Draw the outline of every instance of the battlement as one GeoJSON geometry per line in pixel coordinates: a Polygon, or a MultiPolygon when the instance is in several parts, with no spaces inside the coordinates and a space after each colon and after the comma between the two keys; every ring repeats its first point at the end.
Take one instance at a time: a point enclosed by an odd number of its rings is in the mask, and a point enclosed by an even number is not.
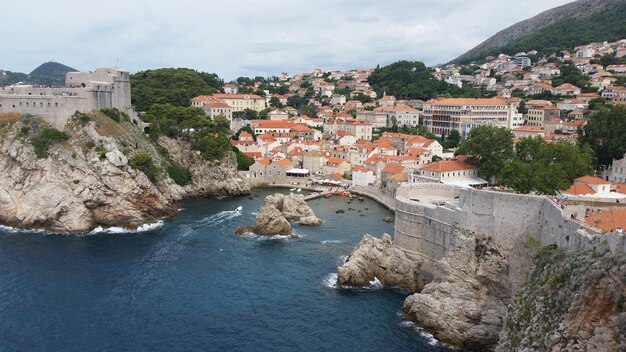
{"type": "Polygon", "coordinates": [[[454,243],[454,232],[459,231],[470,232],[481,238],[493,238],[501,248],[511,249],[524,244],[532,237],[541,241],[544,245],[555,244],[564,248],[593,250],[607,245],[613,252],[624,252],[624,238],[615,234],[606,235],[575,221],[564,218],[562,210],[550,199],[546,197],[526,195],[462,188],[456,186],[428,183],[418,183],[399,187],[396,193],[396,218],[394,230],[394,241],[398,247],[430,261],[435,261],[443,257],[454,243]]]}
{"type": "Polygon", "coordinates": [[[116,108],[121,111],[130,114],[132,113],[130,90],[130,80],[128,71],[115,68],[100,68],[93,72],[67,72],[66,77],[66,85],[62,87],[53,87],[26,85],[13,85],[0,88],[0,112],[26,113],[39,116],[58,129],[63,129],[68,120],[76,111],[87,112],[108,108],[116,108]]]}

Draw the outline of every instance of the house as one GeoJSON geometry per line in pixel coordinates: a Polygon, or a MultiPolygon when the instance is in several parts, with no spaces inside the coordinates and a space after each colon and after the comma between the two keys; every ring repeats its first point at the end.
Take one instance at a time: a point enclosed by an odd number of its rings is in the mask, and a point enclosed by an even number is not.
{"type": "Polygon", "coordinates": [[[326,162],[322,169],[324,175],[329,175],[333,174],[338,173],[342,175],[345,174],[350,173],[351,169],[351,164],[347,161],[342,159],[336,158],[326,158],[326,162]]]}
{"type": "Polygon", "coordinates": [[[225,94],[237,94],[238,92],[238,86],[234,84],[227,84],[223,86],[223,90],[225,94]]]}
{"type": "Polygon", "coordinates": [[[546,122],[560,117],[560,109],[556,107],[548,105],[539,105],[537,106],[529,106],[526,118],[526,125],[534,127],[544,128],[546,122]]]}
{"type": "Polygon", "coordinates": [[[347,132],[343,131],[339,131],[336,136],[339,145],[346,146],[352,145],[356,144],[357,140],[354,134],[347,132]]]}
{"type": "Polygon", "coordinates": [[[369,186],[375,184],[376,180],[373,170],[357,165],[352,167],[352,185],[357,186],[369,186]]]}
{"type": "Polygon", "coordinates": [[[569,83],[566,83],[559,86],[552,89],[551,88],[551,93],[554,95],[573,96],[577,95],[581,93],[581,89],[569,83]]]}
{"type": "Polygon", "coordinates": [[[338,131],[342,131],[351,133],[355,136],[357,140],[359,139],[372,140],[372,125],[365,121],[355,119],[353,120],[346,121],[338,124],[338,131]]]}
{"type": "Polygon", "coordinates": [[[388,182],[389,182],[390,178],[397,175],[402,174],[408,174],[408,172],[407,168],[401,165],[396,163],[391,162],[386,164],[386,166],[382,169],[381,174],[381,182],[384,184],[388,182]]]}
{"type": "Polygon", "coordinates": [[[609,168],[607,173],[608,175],[608,181],[613,182],[626,183],[626,154],[624,158],[618,159],[614,159],[611,166],[609,168]]]}
{"type": "Polygon", "coordinates": [[[288,120],[289,117],[287,113],[286,112],[281,110],[276,109],[271,111],[270,111],[267,116],[268,121],[269,120],[275,121],[284,120],[282,121],[288,120]]]}
{"type": "Polygon", "coordinates": [[[443,148],[441,144],[436,140],[429,139],[425,137],[421,136],[412,136],[407,139],[404,148],[407,149],[421,148],[425,149],[433,156],[437,156],[443,158],[443,148]]]}
{"type": "Polygon", "coordinates": [[[599,229],[605,232],[614,233],[612,232],[622,233],[626,226],[626,208],[616,208],[608,210],[599,212],[589,216],[585,217],[585,223],[591,226],[599,229]]]}
{"type": "MultiPolygon", "coordinates": [[[[613,198],[611,195],[611,184],[607,181],[597,177],[591,176],[583,176],[575,179],[571,187],[561,193],[567,196],[581,196],[590,197],[609,198],[613,198]]],[[[622,197],[621,196],[616,198],[622,198],[626,197],[626,196],[622,197]]]]}
{"type": "Polygon", "coordinates": [[[206,116],[212,119],[217,116],[223,116],[231,122],[233,117],[232,115],[232,111],[231,107],[227,104],[223,102],[216,101],[214,102],[208,102],[203,105],[202,108],[204,111],[206,116]]]}
{"type": "Polygon", "coordinates": [[[515,138],[520,139],[526,138],[529,137],[544,137],[545,133],[544,129],[540,127],[528,126],[522,126],[516,128],[512,130],[512,132],[515,138]]]}
{"type": "Polygon", "coordinates": [[[562,110],[587,110],[588,108],[588,104],[583,101],[576,99],[566,99],[557,103],[557,108],[558,108],[562,110]]]}
{"type": "Polygon", "coordinates": [[[197,106],[202,107],[204,102],[213,101],[219,101],[228,104],[234,112],[244,111],[246,109],[256,110],[257,112],[266,109],[266,104],[265,99],[255,94],[211,94],[213,95],[199,96],[192,99],[192,106],[197,106]]]}
{"type": "Polygon", "coordinates": [[[424,182],[435,182],[466,187],[478,186],[487,184],[488,182],[478,177],[477,171],[477,167],[465,162],[463,158],[453,160],[438,161],[428,164],[421,167],[412,169],[409,175],[409,183],[424,182]]]}
{"type": "Polygon", "coordinates": [[[342,105],[346,104],[346,99],[345,95],[337,94],[333,94],[330,101],[331,105],[342,105]]]}
{"type": "Polygon", "coordinates": [[[395,106],[396,102],[396,98],[393,96],[388,96],[385,94],[378,100],[378,104],[381,106],[386,107],[391,107],[395,106]]]}
{"type": "Polygon", "coordinates": [[[606,67],[606,71],[613,72],[617,75],[622,75],[626,74],[626,64],[618,64],[616,65],[609,65],[606,67]]]}

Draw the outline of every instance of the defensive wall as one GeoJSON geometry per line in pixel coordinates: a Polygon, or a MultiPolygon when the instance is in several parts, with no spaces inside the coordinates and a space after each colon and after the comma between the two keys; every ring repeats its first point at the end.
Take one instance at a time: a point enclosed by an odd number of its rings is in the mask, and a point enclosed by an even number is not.
{"type": "Polygon", "coordinates": [[[106,108],[114,108],[133,116],[130,97],[130,81],[128,72],[123,70],[111,68],[103,68],[90,73],[76,72],[70,72],[66,74],[66,87],[50,87],[26,85],[14,85],[0,88],[0,112],[14,112],[39,116],[56,128],[62,130],[68,120],[76,111],[83,112],[89,112],[106,108]]]}
{"type": "Polygon", "coordinates": [[[561,208],[548,198],[544,197],[462,188],[455,186],[431,183],[418,183],[399,187],[396,193],[396,213],[394,231],[394,241],[400,249],[417,255],[429,261],[436,261],[442,258],[454,244],[455,232],[471,232],[479,238],[492,238],[501,248],[510,249],[524,245],[531,237],[538,239],[544,245],[555,244],[562,248],[594,250],[607,247],[616,254],[625,251],[623,234],[602,234],[598,231],[581,223],[564,217],[561,208]]]}

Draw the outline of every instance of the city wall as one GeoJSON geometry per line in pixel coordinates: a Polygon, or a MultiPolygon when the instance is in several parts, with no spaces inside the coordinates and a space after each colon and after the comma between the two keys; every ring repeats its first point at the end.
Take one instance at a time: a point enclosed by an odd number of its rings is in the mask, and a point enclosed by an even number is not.
{"type": "Polygon", "coordinates": [[[396,214],[394,240],[398,247],[430,261],[436,261],[443,257],[453,245],[456,231],[464,231],[473,233],[480,238],[492,238],[501,248],[510,249],[521,246],[531,238],[536,238],[544,245],[555,244],[562,248],[594,250],[607,247],[615,253],[625,252],[624,236],[616,234],[603,234],[576,221],[564,218],[562,210],[547,197],[522,195],[462,188],[441,184],[425,183],[400,186],[396,194],[396,214]]]}

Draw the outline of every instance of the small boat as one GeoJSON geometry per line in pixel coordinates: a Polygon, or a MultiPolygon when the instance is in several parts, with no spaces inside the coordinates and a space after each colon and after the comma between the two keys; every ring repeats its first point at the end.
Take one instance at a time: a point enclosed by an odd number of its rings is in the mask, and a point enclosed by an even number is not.
{"type": "Polygon", "coordinates": [[[242,213],[243,209],[243,207],[241,206],[238,207],[234,210],[239,213],[242,213]]]}
{"type": "Polygon", "coordinates": [[[301,188],[297,188],[296,191],[297,192],[301,192],[301,188]]]}
{"type": "Polygon", "coordinates": [[[296,191],[297,188],[291,188],[290,190],[291,192],[296,191]]]}

